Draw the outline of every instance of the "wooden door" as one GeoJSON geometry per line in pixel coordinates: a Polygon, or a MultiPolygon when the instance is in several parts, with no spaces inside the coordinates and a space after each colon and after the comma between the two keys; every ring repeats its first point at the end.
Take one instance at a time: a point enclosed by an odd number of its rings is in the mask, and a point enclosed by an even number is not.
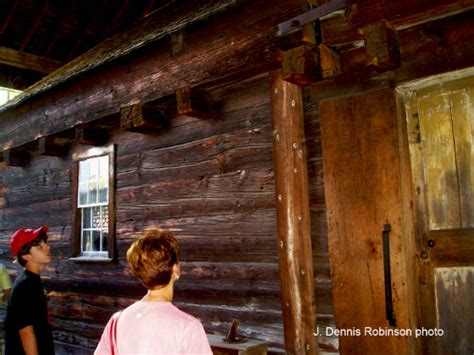
{"type": "Polygon", "coordinates": [[[416,346],[416,339],[406,334],[406,330],[414,327],[413,313],[414,299],[412,276],[414,244],[412,228],[413,224],[410,211],[409,192],[405,187],[409,185],[408,152],[400,154],[408,144],[398,134],[399,121],[395,91],[391,89],[320,102],[323,154],[325,195],[327,210],[329,255],[336,329],[329,330],[339,337],[341,354],[412,354],[416,346]],[[397,324],[392,326],[387,318],[385,292],[384,260],[390,260],[392,281],[390,285],[393,296],[393,314],[397,324]],[[382,236],[386,224],[391,226],[389,259],[384,259],[382,236]]]}
{"type": "Polygon", "coordinates": [[[415,209],[417,248],[417,261],[419,276],[419,314],[420,318],[419,331],[424,331],[421,337],[424,353],[435,354],[474,354],[474,135],[474,77],[451,82],[437,82],[435,86],[402,91],[405,102],[407,124],[415,197],[415,209]]]}

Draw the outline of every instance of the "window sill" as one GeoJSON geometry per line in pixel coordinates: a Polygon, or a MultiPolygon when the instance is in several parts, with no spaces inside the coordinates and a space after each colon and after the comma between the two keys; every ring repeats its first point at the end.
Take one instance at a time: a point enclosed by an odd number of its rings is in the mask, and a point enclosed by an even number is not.
{"type": "Polygon", "coordinates": [[[114,260],[108,257],[96,256],[79,256],[77,257],[72,257],[68,259],[71,260],[71,261],[81,263],[109,263],[113,261],[114,260]]]}

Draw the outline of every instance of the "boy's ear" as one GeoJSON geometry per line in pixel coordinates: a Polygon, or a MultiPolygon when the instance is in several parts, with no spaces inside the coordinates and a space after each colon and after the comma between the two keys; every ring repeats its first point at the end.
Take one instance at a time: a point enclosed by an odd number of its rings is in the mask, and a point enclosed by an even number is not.
{"type": "Polygon", "coordinates": [[[19,257],[21,258],[26,262],[30,261],[31,259],[31,255],[29,254],[25,254],[19,257]]]}

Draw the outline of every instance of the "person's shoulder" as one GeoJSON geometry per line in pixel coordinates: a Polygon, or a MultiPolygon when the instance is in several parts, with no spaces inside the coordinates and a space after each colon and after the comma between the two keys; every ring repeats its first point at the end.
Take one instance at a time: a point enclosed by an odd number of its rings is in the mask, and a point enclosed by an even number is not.
{"type": "Polygon", "coordinates": [[[183,311],[174,305],[172,303],[171,306],[177,317],[178,317],[183,321],[189,323],[200,322],[200,320],[192,315],[183,311]]]}
{"type": "Polygon", "coordinates": [[[14,284],[16,288],[21,287],[33,287],[41,284],[40,279],[39,279],[30,273],[26,272],[28,271],[22,270],[18,275],[15,280],[14,284]]]}
{"type": "Polygon", "coordinates": [[[0,273],[3,273],[7,271],[7,270],[6,266],[2,263],[0,263],[0,273]]]}

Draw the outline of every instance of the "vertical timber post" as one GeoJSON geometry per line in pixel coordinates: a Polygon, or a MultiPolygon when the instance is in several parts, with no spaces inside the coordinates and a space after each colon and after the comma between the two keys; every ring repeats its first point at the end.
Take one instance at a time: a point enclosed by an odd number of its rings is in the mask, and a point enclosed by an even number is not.
{"type": "Polygon", "coordinates": [[[318,343],[315,335],[316,323],[313,278],[313,264],[311,238],[306,151],[304,133],[304,124],[302,90],[299,86],[287,82],[282,79],[282,74],[280,70],[270,73],[272,128],[273,126],[273,152],[277,221],[279,268],[284,325],[285,345],[288,354],[318,354],[318,343]]]}

